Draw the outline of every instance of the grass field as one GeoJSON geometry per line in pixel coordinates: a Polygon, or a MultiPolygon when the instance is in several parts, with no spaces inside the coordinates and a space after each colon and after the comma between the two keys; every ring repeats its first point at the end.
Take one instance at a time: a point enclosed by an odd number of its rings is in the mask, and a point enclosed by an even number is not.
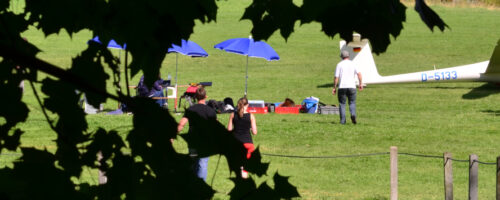
{"type": "MultiPolygon", "coordinates": [[[[468,154],[477,154],[482,162],[495,162],[500,153],[500,87],[483,83],[431,83],[427,84],[370,85],[358,94],[358,125],[338,125],[338,115],[280,115],[276,114],[256,115],[260,133],[253,139],[263,153],[308,156],[328,156],[388,152],[390,146],[398,146],[400,152],[440,156],[445,152],[451,152],[456,159],[468,159],[468,154]]],[[[430,32],[410,6],[403,32],[389,47],[387,52],[375,57],[380,75],[388,75],[420,71],[466,64],[488,60],[500,36],[500,11],[477,8],[454,8],[437,6],[433,7],[451,28],[443,32],[430,32]]],[[[298,102],[309,96],[319,97],[321,101],[330,104],[337,104],[336,98],[330,94],[334,67],[339,60],[338,37],[329,38],[320,32],[321,27],[318,23],[296,25],[295,33],[286,41],[276,34],[267,41],[281,56],[281,61],[268,62],[262,59],[250,58],[249,65],[248,93],[250,99],[261,99],[267,102],[279,102],[288,97],[298,102]]],[[[304,199],[389,199],[390,185],[388,154],[368,157],[329,159],[301,159],[264,156],[264,160],[271,162],[269,173],[277,172],[289,177],[304,199]]],[[[250,21],[238,21],[250,0],[239,1],[218,1],[219,9],[217,23],[197,24],[195,32],[190,39],[201,45],[210,55],[206,58],[192,58],[179,56],[179,84],[186,84],[190,82],[212,81],[214,86],[207,88],[209,99],[221,100],[227,96],[236,100],[243,95],[246,57],[213,49],[213,45],[226,39],[238,37],[248,37],[251,27],[250,21]]],[[[399,199],[442,199],[444,194],[442,159],[416,157],[401,155],[399,159],[399,199]]],[[[89,31],[83,31],[70,37],[64,32],[46,37],[39,31],[33,28],[22,35],[42,49],[41,58],[61,67],[69,67],[73,58],[86,47],[86,41],[93,36],[89,31]]],[[[18,126],[27,132],[22,137],[22,147],[32,146],[53,151],[55,134],[51,132],[32,93],[29,86],[23,99],[31,110],[28,121],[18,126]]],[[[108,130],[118,130],[124,137],[132,127],[131,116],[110,116],[98,114],[87,116],[91,132],[102,126],[108,130]]],[[[495,199],[495,165],[479,165],[479,199],[495,199]]],[[[455,199],[468,199],[468,163],[453,162],[455,199]]],[[[232,186],[225,162],[222,158],[212,186],[217,190],[216,199],[227,199],[232,186]]],[[[175,73],[175,55],[168,55],[161,70],[162,76],[175,73]]],[[[81,181],[97,182],[97,172],[87,171],[82,174],[81,181]]],[[[209,164],[209,184],[215,172],[218,157],[212,157],[209,164]]],[[[8,165],[16,158],[16,154],[5,152],[1,162],[8,165]]],[[[186,144],[180,139],[174,144],[180,152],[186,152],[186,144]]],[[[104,107],[109,110],[116,109],[118,103],[109,101],[104,107]]],[[[218,115],[220,122],[227,125],[228,115],[218,115]]],[[[272,186],[272,177],[264,177],[258,181],[268,181],[272,186]]],[[[140,76],[136,74],[131,83],[137,83],[140,76]]],[[[174,115],[178,120],[182,115],[174,115]]]]}

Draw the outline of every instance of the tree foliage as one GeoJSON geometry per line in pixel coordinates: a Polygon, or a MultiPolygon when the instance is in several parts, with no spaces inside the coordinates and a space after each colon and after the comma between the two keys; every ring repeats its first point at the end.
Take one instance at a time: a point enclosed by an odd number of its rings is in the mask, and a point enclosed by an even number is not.
{"type": "MultiPolygon", "coordinates": [[[[213,196],[214,190],[190,171],[192,161],[188,155],[177,153],[170,142],[170,138],[176,138],[176,121],[167,111],[158,109],[152,100],[127,96],[119,90],[120,77],[118,67],[119,62],[103,44],[90,43],[87,48],[73,58],[71,68],[66,70],[48,63],[36,57],[40,49],[21,38],[21,34],[31,26],[38,28],[47,36],[65,30],[71,35],[82,30],[89,30],[105,44],[112,38],[121,44],[127,43],[127,49],[133,57],[130,66],[132,76],[143,71],[146,84],[151,85],[158,75],[160,65],[172,43],[179,44],[181,40],[189,38],[197,21],[204,23],[216,20],[217,8],[215,0],[57,0],[26,0],[26,7],[20,14],[8,9],[10,1],[0,1],[0,93],[5,95],[0,100],[1,105],[0,114],[5,120],[0,126],[0,152],[21,150],[22,156],[13,166],[0,169],[0,199],[120,199],[124,195],[129,199],[157,199],[161,198],[184,199],[206,199],[213,196]],[[27,105],[21,101],[22,92],[18,85],[23,80],[39,84],[46,98],[40,99],[38,91],[34,90],[51,128],[56,136],[57,151],[53,152],[34,148],[20,147],[20,136],[26,133],[15,126],[26,121],[29,111],[27,105]],[[89,130],[84,113],[78,103],[82,94],[74,91],[84,92],[89,102],[96,106],[110,99],[126,103],[133,111],[133,127],[124,140],[116,131],[103,129],[89,130]],[[93,185],[86,183],[75,183],[72,179],[80,177],[84,167],[102,170],[108,178],[107,184],[93,185]],[[118,96],[107,92],[106,82],[111,78],[118,96]],[[41,72],[51,75],[40,81],[36,75],[41,72]],[[46,114],[46,110],[56,114],[56,120],[46,114]],[[107,74],[104,68],[110,68],[113,74],[107,74]],[[130,153],[123,153],[124,148],[130,149],[130,153]],[[162,124],[162,126],[153,126],[149,124],[162,124]]],[[[257,40],[269,38],[276,30],[286,39],[293,33],[296,22],[304,23],[321,22],[323,33],[332,37],[337,34],[350,41],[353,32],[358,32],[372,41],[373,48],[376,53],[384,52],[390,42],[390,35],[397,37],[403,27],[402,23],[405,19],[405,6],[395,0],[304,0],[302,5],[298,6],[291,0],[254,0],[242,15],[242,19],[251,20],[253,24],[252,34],[257,40]]],[[[268,163],[262,163],[258,148],[249,160],[245,160],[245,149],[219,122],[203,122],[210,137],[201,138],[190,135],[182,135],[189,146],[197,148],[202,155],[223,155],[228,161],[229,169],[237,175],[232,180],[236,185],[229,194],[232,199],[277,199],[299,197],[297,189],[288,182],[288,178],[275,173],[273,177],[274,189],[265,182],[257,186],[253,179],[242,179],[239,175],[240,165],[259,177],[268,174],[268,163]]],[[[442,30],[446,24],[421,0],[417,0],[419,6],[417,10],[430,28],[437,26],[442,30]]]]}

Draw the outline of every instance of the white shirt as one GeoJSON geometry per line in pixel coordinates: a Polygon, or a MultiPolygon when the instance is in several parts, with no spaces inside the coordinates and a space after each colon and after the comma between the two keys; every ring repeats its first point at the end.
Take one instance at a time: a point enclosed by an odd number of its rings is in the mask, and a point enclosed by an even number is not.
{"type": "Polygon", "coordinates": [[[347,59],[348,60],[343,60],[337,64],[335,73],[335,77],[339,77],[339,87],[337,88],[356,88],[356,77],[358,72],[358,68],[354,65],[352,61],[347,59]]]}

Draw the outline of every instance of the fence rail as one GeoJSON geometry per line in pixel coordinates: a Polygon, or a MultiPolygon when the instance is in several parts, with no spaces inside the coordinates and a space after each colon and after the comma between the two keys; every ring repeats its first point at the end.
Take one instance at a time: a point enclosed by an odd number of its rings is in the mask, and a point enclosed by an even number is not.
{"type": "MultiPolygon", "coordinates": [[[[295,158],[314,159],[330,159],[343,158],[362,157],[373,156],[384,155],[388,155],[391,153],[389,152],[379,152],[377,153],[353,154],[343,155],[319,156],[313,156],[295,155],[277,154],[265,153],[261,153],[261,155],[275,157],[295,158]]],[[[432,155],[418,154],[414,153],[398,152],[398,155],[403,155],[417,157],[432,158],[441,159],[444,157],[442,156],[432,155]]],[[[476,162],[480,164],[489,165],[495,165],[498,163],[494,162],[485,162],[478,160],[473,160],[473,162],[476,162]]],[[[461,162],[465,162],[467,163],[471,160],[466,160],[460,159],[448,158],[454,161],[461,162]]]]}
{"type": "MultiPolygon", "coordinates": [[[[318,156],[313,156],[295,155],[277,154],[265,153],[261,153],[261,155],[275,157],[295,158],[312,159],[328,159],[345,158],[362,157],[375,156],[384,155],[388,155],[391,153],[389,152],[377,152],[375,153],[354,154],[340,155],[318,156]]],[[[433,158],[442,159],[443,157],[444,156],[429,155],[412,153],[402,152],[398,152],[398,155],[403,155],[416,157],[433,158]]],[[[0,153],[0,156],[22,156],[22,153],[0,153]]],[[[474,162],[476,162],[480,164],[489,165],[495,165],[498,163],[494,162],[485,162],[478,160],[474,160],[474,162]]],[[[461,162],[469,162],[469,160],[468,160],[449,158],[450,159],[454,161],[461,162]]]]}
{"type": "Polygon", "coordinates": [[[261,155],[277,157],[297,158],[318,159],[328,159],[343,158],[362,157],[372,156],[385,155],[389,154],[391,152],[380,152],[378,153],[373,153],[359,154],[343,155],[325,156],[308,156],[292,155],[274,154],[265,153],[261,153],[261,155]]]}
{"type": "MultiPolygon", "coordinates": [[[[498,156],[496,162],[484,162],[479,160],[477,155],[473,154],[470,155],[468,160],[456,159],[452,158],[452,154],[448,152],[443,153],[443,156],[419,154],[404,152],[398,152],[397,147],[391,147],[389,152],[382,152],[357,154],[322,156],[287,155],[283,154],[279,154],[261,153],[261,155],[275,157],[306,159],[329,159],[350,158],[374,156],[390,155],[391,177],[391,200],[395,200],[398,199],[398,155],[436,159],[443,159],[445,200],[453,200],[453,182],[452,161],[469,163],[469,200],[478,200],[478,168],[479,164],[486,165],[496,165],[496,200],[500,200],[500,156],[498,156]]],[[[99,171],[99,184],[104,184],[107,182],[105,174],[99,171]]],[[[22,156],[22,153],[0,153],[0,156],[22,156]]]]}
{"type": "Polygon", "coordinates": [[[389,152],[370,153],[345,155],[323,156],[307,156],[291,155],[275,154],[261,153],[261,155],[277,157],[294,158],[319,159],[351,158],[356,157],[377,156],[390,154],[391,189],[390,200],[398,200],[398,157],[399,155],[437,159],[443,159],[444,165],[444,180],[445,200],[453,200],[453,178],[452,161],[469,163],[469,187],[468,200],[478,200],[478,172],[479,164],[488,165],[497,165],[496,176],[496,200],[500,200],[500,155],[497,159],[497,162],[484,162],[479,160],[477,155],[473,154],[470,155],[468,160],[458,159],[453,159],[451,153],[446,152],[442,155],[444,156],[419,154],[414,153],[400,152],[397,151],[397,147],[391,147],[391,151],[389,152]]]}

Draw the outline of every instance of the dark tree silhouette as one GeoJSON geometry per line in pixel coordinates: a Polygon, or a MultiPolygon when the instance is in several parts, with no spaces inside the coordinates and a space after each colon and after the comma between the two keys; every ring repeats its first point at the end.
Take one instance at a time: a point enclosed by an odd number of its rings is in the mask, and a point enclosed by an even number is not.
{"type": "MultiPolygon", "coordinates": [[[[0,151],[22,151],[22,157],[14,162],[14,166],[0,169],[0,199],[120,199],[124,195],[129,199],[207,199],[213,196],[214,190],[190,171],[191,160],[188,155],[177,153],[169,141],[176,136],[177,123],[169,113],[160,109],[149,99],[128,97],[119,90],[119,78],[118,61],[104,45],[94,43],[74,58],[70,69],[65,69],[48,63],[36,57],[40,49],[21,38],[20,34],[33,25],[47,35],[66,30],[70,35],[88,29],[98,36],[105,45],[112,38],[121,44],[126,43],[133,60],[130,65],[132,76],[142,70],[145,76],[145,83],[150,86],[158,75],[160,64],[172,43],[180,44],[181,39],[187,39],[192,33],[196,20],[206,23],[216,20],[217,9],[216,0],[26,0],[26,8],[20,13],[15,13],[8,9],[11,1],[5,0],[0,2],[0,95],[4,94],[0,99],[1,108],[0,115],[5,120],[0,126],[0,151]],[[20,147],[20,136],[26,133],[15,125],[26,121],[29,111],[26,104],[21,101],[22,92],[18,84],[23,80],[39,84],[46,98],[41,99],[34,86],[34,92],[50,126],[57,137],[57,149],[55,153],[40,149],[20,147]],[[108,99],[124,102],[134,111],[132,128],[124,140],[115,132],[101,128],[94,132],[89,131],[84,112],[77,104],[81,97],[75,90],[84,92],[90,104],[96,106],[108,99]],[[105,171],[108,180],[106,184],[92,185],[85,183],[75,183],[70,179],[80,176],[84,167],[105,171]],[[106,82],[111,76],[118,95],[111,95],[106,89],[106,82]],[[45,114],[47,109],[59,116],[56,121],[45,114]],[[37,73],[52,75],[42,80],[38,80],[37,73]],[[151,123],[164,124],[161,128],[150,126],[151,123]],[[126,154],[121,150],[125,147],[130,149],[131,153],[126,154]],[[104,68],[110,68],[113,74],[107,74],[104,68]],[[103,159],[96,158],[99,151],[103,159]]],[[[355,31],[370,39],[376,53],[384,52],[390,42],[390,35],[397,37],[403,27],[402,23],[405,19],[405,6],[396,0],[305,0],[300,7],[289,0],[254,0],[243,14],[242,19],[252,20],[253,25],[252,34],[256,40],[266,39],[278,29],[285,40],[293,33],[295,23],[321,22],[323,32],[332,37],[337,34],[349,41],[355,31]]],[[[212,137],[200,138],[184,135],[188,145],[196,148],[204,155],[225,155],[231,172],[239,172],[241,166],[257,176],[267,175],[268,163],[262,163],[258,148],[250,160],[246,160],[243,146],[234,139],[219,122],[208,122],[204,124],[212,137]]],[[[233,179],[235,186],[229,195],[234,199],[248,198],[253,199],[286,199],[300,196],[295,188],[287,179],[276,172],[273,177],[274,189],[265,183],[257,186],[252,179],[243,180],[238,175],[233,179]]],[[[444,23],[422,0],[418,0],[418,11],[429,27],[437,26],[443,31],[444,23]]]]}

